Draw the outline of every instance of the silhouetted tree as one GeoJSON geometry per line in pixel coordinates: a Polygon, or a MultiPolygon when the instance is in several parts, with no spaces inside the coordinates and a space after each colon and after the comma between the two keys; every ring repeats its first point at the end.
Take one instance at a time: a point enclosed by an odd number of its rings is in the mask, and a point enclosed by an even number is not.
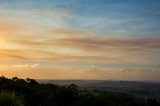
{"type": "Polygon", "coordinates": [[[38,82],[37,82],[33,79],[28,78],[26,79],[28,84],[32,86],[38,85],[38,82]]]}

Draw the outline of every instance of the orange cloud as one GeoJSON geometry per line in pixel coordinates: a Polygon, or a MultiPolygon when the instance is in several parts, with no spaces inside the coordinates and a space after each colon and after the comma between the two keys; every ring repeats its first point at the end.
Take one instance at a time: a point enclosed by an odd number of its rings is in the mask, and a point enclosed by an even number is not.
{"type": "Polygon", "coordinates": [[[20,64],[12,65],[13,67],[18,68],[35,68],[39,66],[39,64],[35,63],[31,64],[20,64]]]}
{"type": "Polygon", "coordinates": [[[100,49],[104,50],[102,49],[113,48],[120,48],[125,50],[126,49],[137,50],[152,49],[159,49],[160,47],[160,39],[158,38],[154,38],[150,39],[146,38],[134,39],[109,39],[93,38],[70,38],[66,39],[52,40],[51,39],[49,43],[51,44],[55,44],[65,46],[65,45],[68,46],[81,48],[94,49],[100,49]]]}

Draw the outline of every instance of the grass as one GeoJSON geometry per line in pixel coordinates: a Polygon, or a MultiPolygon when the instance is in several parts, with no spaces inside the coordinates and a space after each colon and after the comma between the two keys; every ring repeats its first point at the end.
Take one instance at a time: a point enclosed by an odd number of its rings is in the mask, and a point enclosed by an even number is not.
{"type": "Polygon", "coordinates": [[[17,93],[13,92],[5,91],[1,91],[0,94],[0,106],[24,106],[24,100],[22,95],[18,95],[17,93]]]}

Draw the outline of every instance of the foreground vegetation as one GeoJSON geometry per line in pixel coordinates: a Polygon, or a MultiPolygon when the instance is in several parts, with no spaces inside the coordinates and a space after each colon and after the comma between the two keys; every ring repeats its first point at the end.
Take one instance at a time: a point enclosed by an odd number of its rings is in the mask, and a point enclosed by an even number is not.
{"type": "Polygon", "coordinates": [[[0,106],[24,106],[23,97],[22,95],[19,95],[14,92],[5,91],[1,91],[0,96],[0,106]]]}
{"type": "Polygon", "coordinates": [[[92,91],[80,91],[76,85],[72,84],[67,86],[63,86],[52,84],[40,84],[34,80],[32,79],[27,78],[26,80],[17,78],[18,77],[14,77],[11,79],[6,78],[2,76],[1,78],[0,76],[0,106],[160,106],[159,100],[158,102],[155,98],[146,99],[140,98],[136,98],[135,96],[128,94],[120,93],[116,92],[92,91]]]}

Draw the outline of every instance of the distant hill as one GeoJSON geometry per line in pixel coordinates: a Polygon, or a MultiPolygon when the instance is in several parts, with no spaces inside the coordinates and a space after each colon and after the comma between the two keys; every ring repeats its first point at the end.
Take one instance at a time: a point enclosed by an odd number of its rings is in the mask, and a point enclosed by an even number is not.
{"type": "Polygon", "coordinates": [[[73,83],[77,85],[82,89],[89,90],[108,91],[121,92],[126,93],[130,93],[140,97],[146,97],[144,98],[153,97],[159,98],[160,101],[160,84],[159,82],[155,82],[139,81],[121,81],[105,80],[39,80],[40,83],[49,83],[61,85],[68,85],[73,83]]]}

